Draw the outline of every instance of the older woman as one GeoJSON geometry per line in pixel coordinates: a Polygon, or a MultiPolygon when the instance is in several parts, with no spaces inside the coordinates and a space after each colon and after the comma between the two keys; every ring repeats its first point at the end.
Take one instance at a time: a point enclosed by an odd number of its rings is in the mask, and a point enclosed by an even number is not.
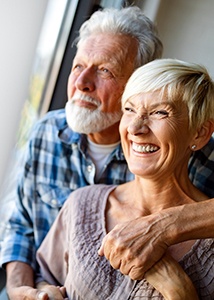
{"type": "MultiPolygon", "coordinates": [[[[83,188],[73,192],[61,211],[50,232],[37,253],[37,257],[41,267],[42,278],[52,285],[65,285],[69,299],[109,299],[113,300],[124,299],[196,299],[214,299],[214,243],[212,239],[187,241],[170,247],[166,256],[145,274],[145,278],[135,281],[112,268],[106,258],[98,256],[97,252],[104,236],[118,224],[157,212],[166,208],[208,199],[208,197],[199,191],[190,181],[188,175],[188,161],[192,153],[203,147],[209,140],[214,129],[214,85],[207,72],[202,66],[171,59],[161,59],[152,62],[136,70],[130,78],[126,86],[122,99],[122,106],[123,114],[120,125],[120,131],[123,150],[130,170],[135,174],[135,179],[128,183],[118,186],[97,185],[83,188]]],[[[40,282],[40,286],[45,289],[44,283],[40,282]]],[[[125,266],[128,274],[130,266],[125,266]]]]}

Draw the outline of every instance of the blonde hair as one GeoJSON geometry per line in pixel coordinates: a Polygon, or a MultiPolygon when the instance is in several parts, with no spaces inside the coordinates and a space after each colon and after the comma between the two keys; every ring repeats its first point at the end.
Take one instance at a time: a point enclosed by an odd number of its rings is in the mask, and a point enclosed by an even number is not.
{"type": "Polygon", "coordinates": [[[122,107],[126,101],[126,100],[138,94],[160,90],[160,95],[168,98],[168,100],[173,102],[178,101],[183,101],[187,106],[189,114],[189,123],[190,129],[198,128],[206,121],[211,119],[214,120],[214,84],[205,67],[198,64],[183,61],[175,59],[157,59],[139,68],[132,74],[127,83],[122,98],[122,107]]]}

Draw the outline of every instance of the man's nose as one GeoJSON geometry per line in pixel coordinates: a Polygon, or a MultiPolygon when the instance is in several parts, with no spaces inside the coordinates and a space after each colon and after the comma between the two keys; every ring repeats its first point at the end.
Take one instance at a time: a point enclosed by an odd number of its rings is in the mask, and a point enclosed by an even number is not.
{"type": "Polygon", "coordinates": [[[128,132],[133,135],[144,134],[145,134],[149,133],[150,129],[149,131],[148,120],[148,116],[144,115],[145,116],[138,116],[132,120],[128,127],[128,132]]]}
{"type": "Polygon", "coordinates": [[[82,91],[88,91],[90,92],[94,90],[95,89],[94,74],[92,70],[88,68],[85,68],[80,74],[76,80],[75,84],[77,89],[81,90],[82,91]]]}

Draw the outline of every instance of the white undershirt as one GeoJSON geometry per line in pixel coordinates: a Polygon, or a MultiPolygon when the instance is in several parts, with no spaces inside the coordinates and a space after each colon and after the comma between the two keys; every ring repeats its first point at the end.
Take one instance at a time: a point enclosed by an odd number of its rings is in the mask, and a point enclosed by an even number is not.
{"type": "Polygon", "coordinates": [[[90,157],[95,165],[96,169],[96,175],[95,173],[96,180],[98,180],[104,167],[107,160],[109,156],[112,152],[120,143],[120,141],[116,142],[117,143],[105,145],[97,144],[93,142],[88,138],[88,153],[90,157]]]}

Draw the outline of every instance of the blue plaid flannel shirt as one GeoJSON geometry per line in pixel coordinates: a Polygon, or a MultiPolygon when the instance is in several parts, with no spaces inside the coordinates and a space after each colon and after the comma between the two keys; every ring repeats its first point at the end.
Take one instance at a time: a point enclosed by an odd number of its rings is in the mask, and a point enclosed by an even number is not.
{"type": "MultiPolygon", "coordinates": [[[[129,172],[122,150],[120,145],[111,154],[104,168],[99,182],[94,182],[95,172],[95,167],[91,160],[87,155],[87,141],[85,135],[81,135],[71,131],[67,126],[64,109],[50,112],[41,120],[36,124],[32,133],[28,146],[22,176],[20,176],[16,196],[16,203],[13,207],[10,218],[5,230],[5,235],[1,247],[0,262],[2,265],[10,261],[19,261],[27,263],[36,269],[35,253],[56,217],[60,209],[70,193],[77,188],[96,183],[116,184],[117,185],[132,180],[134,175],[129,172]]],[[[191,178],[195,184],[211,197],[214,197],[213,184],[214,181],[213,170],[214,157],[213,148],[214,143],[212,139],[207,147],[201,151],[197,151],[191,160],[189,165],[191,178]]]]}

